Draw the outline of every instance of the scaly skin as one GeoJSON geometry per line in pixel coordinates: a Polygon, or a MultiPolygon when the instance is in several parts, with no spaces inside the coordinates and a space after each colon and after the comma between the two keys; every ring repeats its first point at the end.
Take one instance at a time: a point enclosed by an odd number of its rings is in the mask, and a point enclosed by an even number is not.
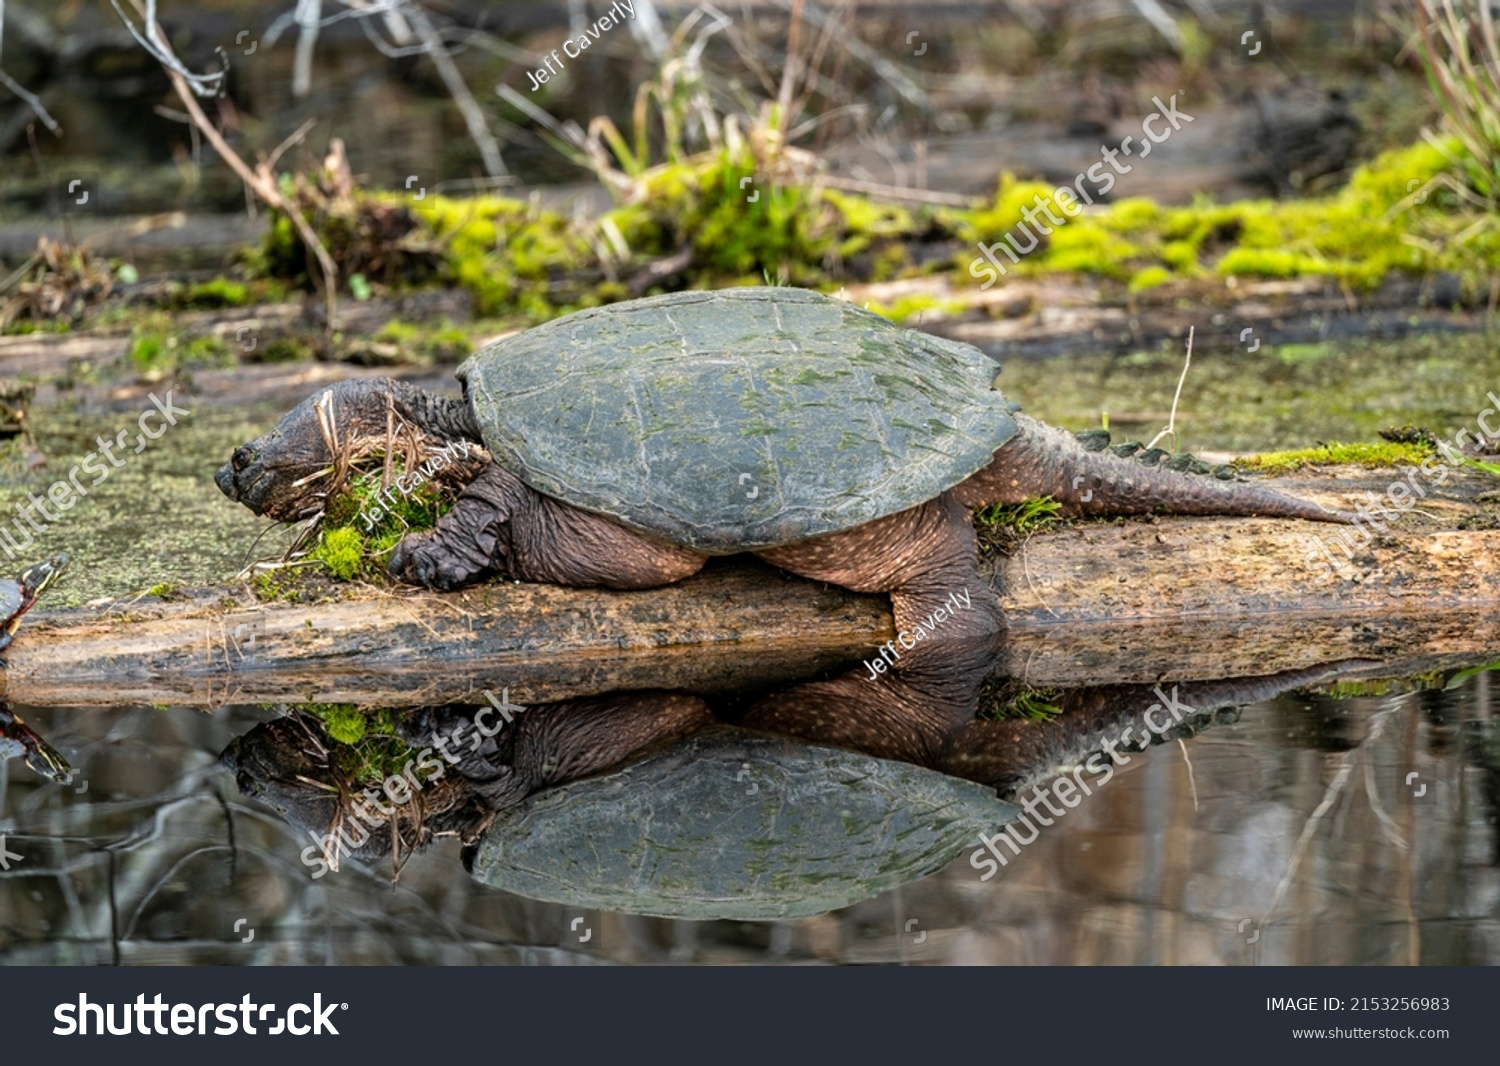
{"type": "Polygon", "coordinates": [[[968,508],[1015,503],[1031,498],[1050,495],[1070,515],[1129,515],[1142,514],[1283,517],[1335,523],[1350,523],[1350,516],[1255,485],[1149,467],[1106,451],[1088,452],[1074,436],[1019,413],[1014,415],[1021,432],[996,452],[994,462],[953,489],[954,496],[968,508]]]}
{"type": "MultiPolygon", "coordinates": [[[[996,451],[991,464],[933,500],[850,529],[756,552],[769,563],[810,579],[890,595],[898,634],[925,624],[924,635],[950,640],[993,633],[1004,626],[999,600],[978,574],[972,508],[1050,495],[1071,515],[1236,515],[1348,523],[1351,517],[1253,485],[1154,467],[1104,451],[1088,451],[1074,436],[1017,413],[1018,434],[996,451]]],[[[453,590],[490,575],[571,586],[628,589],[658,587],[687,577],[701,568],[706,556],[539,493],[478,451],[465,475],[467,488],[433,531],[408,536],[392,555],[390,570],[396,578],[438,590],[453,590]]],[[[391,380],[363,380],[338,384],[293,409],[271,433],[238,449],[215,479],[225,494],[270,517],[289,520],[317,513],[331,489],[329,449],[317,416],[318,404],[332,412],[341,447],[378,449],[393,418],[420,435],[423,448],[480,437],[467,401],[433,396],[391,380]]]]}

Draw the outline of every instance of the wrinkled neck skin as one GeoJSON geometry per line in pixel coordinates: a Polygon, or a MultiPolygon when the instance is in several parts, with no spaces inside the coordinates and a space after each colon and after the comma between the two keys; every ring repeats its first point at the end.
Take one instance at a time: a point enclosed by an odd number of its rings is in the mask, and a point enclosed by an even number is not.
{"type": "Polygon", "coordinates": [[[471,407],[466,398],[437,394],[394,379],[384,379],[381,383],[389,391],[399,416],[433,436],[447,440],[461,440],[481,445],[482,437],[471,407]]]}

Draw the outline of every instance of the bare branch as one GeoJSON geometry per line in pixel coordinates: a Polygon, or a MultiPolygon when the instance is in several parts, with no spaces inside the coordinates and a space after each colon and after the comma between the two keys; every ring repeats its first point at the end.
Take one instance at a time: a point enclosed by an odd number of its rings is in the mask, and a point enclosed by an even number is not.
{"type": "Polygon", "coordinates": [[[26,90],[0,68],[0,85],[3,85],[24,103],[28,105],[48,130],[58,136],[62,135],[62,128],[50,114],[37,96],[26,90]]]}
{"type": "Polygon", "coordinates": [[[277,18],[264,36],[268,46],[292,23],[300,28],[294,67],[293,95],[302,96],[310,90],[313,50],[320,28],[348,18],[357,19],[364,33],[378,51],[391,58],[425,54],[431,59],[466,124],[467,131],[478,149],[488,176],[495,178],[507,176],[500,149],[484,115],[452,59],[445,30],[439,29],[429,12],[414,0],[341,0],[346,9],[324,19],[322,0],[298,0],[295,15],[277,18]],[[370,17],[380,15],[394,43],[387,42],[370,26],[370,17]]]}
{"type": "MultiPolygon", "coordinates": [[[[49,131],[58,136],[62,135],[61,127],[50,114],[37,96],[24,88],[6,73],[3,68],[3,62],[0,62],[0,85],[4,85],[13,94],[28,106],[49,131]]],[[[0,0],[0,57],[3,57],[3,40],[5,5],[4,0],[0,0]]]]}
{"type": "Polygon", "coordinates": [[[295,54],[292,88],[293,96],[299,98],[307,95],[310,90],[313,52],[319,33],[319,19],[321,12],[321,0],[297,0],[296,21],[300,29],[295,54]]]}
{"type": "Polygon", "coordinates": [[[156,0],[145,0],[144,10],[140,0],[130,0],[142,16],[145,34],[138,30],[117,0],[110,0],[111,5],[119,16],[128,31],[138,44],[170,73],[181,77],[195,95],[206,97],[219,96],[223,91],[229,68],[227,54],[219,48],[222,69],[213,73],[195,74],[180,62],[162,33],[156,19],[156,0]]]}
{"type": "Polygon", "coordinates": [[[414,3],[409,3],[402,8],[416,35],[425,43],[428,53],[465,121],[469,133],[479,150],[487,172],[492,177],[505,176],[508,172],[501,158],[499,146],[489,130],[483,113],[468,88],[425,9],[414,3]]]}

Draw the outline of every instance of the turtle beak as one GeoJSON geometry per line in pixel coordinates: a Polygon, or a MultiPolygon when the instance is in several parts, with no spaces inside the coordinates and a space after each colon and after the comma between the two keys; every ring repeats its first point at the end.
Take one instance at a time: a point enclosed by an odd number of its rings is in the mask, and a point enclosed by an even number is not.
{"type": "Polygon", "coordinates": [[[218,469],[214,479],[217,486],[223,494],[231,500],[238,502],[238,488],[235,483],[234,471],[232,465],[227,463],[218,469]]]}

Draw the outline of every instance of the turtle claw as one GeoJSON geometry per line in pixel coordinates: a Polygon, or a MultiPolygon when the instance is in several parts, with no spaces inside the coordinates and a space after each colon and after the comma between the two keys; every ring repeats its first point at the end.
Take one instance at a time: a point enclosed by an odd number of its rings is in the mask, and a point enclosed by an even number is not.
{"type": "Polygon", "coordinates": [[[471,582],[483,571],[458,554],[435,533],[415,533],[407,536],[396,546],[388,567],[389,574],[398,580],[436,591],[453,591],[471,582]]]}

